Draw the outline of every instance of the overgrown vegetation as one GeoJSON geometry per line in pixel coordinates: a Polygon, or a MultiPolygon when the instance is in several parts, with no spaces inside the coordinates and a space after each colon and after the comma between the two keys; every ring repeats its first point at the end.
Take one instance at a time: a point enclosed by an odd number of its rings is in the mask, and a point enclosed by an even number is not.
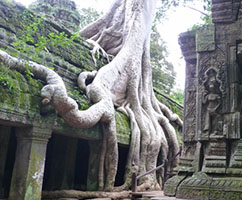
{"type": "Polygon", "coordinates": [[[201,17],[202,23],[196,24],[195,24],[190,28],[188,29],[191,30],[196,30],[200,27],[206,24],[212,24],[212,20],[211,5],[211,0],[201,0],[203,4],[203,10],[196,10],[196,9],[194,10],[201,13],[201,17]]]}
{"type": "Polygon", "coordinates": [[[28,59],[38,63],[43,63],[43,56],[41,56],[41,52],[49,52],[48,47],[52,46],[53,47],[64,47],[71,48],[71,44],[72,45],[74,40],[79,40],[79,42],[81,37],[79,33],[80,32],[74,33],[70,35],[64,32],[57,33],[53,32],[48,33],[48,36],[44,35],[43,30],[45,29],[44,24],[44,14],[40,17],[36,16],[30,11],[26,11],[21,15],[22,19],[26,21],[27,26],[23,29],[23,33],[16,42],[13,43],[14,47],[18,50],[15,54],[14,56],[22,58],[27,57],[28,59]]]}
{"type": "MultiPolygon", "coordinates": [[[[11,45],[9,45],[4,49],[3,47],[2,49],[8,52],[13,56],[22,59],[26,67],[25,76],[29,82],[35,82],[34,78],[29,61],[33,61],[42,64],[51,69],[54,70],[54,68],[49,66],[46,60],[45,54],[51,55],[50,49],[53,47],[56,48],[67,48],[72,49],[72,45],[77,42],[81,42],[81,37],[79,33],[74,33],[68,34],[64,32],[50,32],[46,34],[45,15],[40,16],[36,16],[32,11],[26,10],[19,16],[24,23],[22,30],[17,39],[14,40],[11,45]],[[16,50],[11,50],[11,46],[16,50]]],[[[17,92],[15,91],[20,89],[11,76],[12,71],[6,67],[2,67],[0,71],[0,85],[6,88],[10,91],[17,92]]],[[[77,86],[76,85],[72,91],[71,96],[76,100],[80,107],[80,109],[87,109],[90,105],[85,95],[77,90],[77,86]],[[79,97],[82,96],[82,98],[79,97]]],[[[83,56],[87,58],[91,58],[90,53],[86,53],[86,55],[81,55],[82,51],[81,50],[80,55],[74,55],[81,58],[83,56]]],[[[48,60],[55,63],[50,56],[48,60]]],[[[88,71],[88,67],[82,66],[88,71]]],[[[71,54],[75,54],[74,50],[71,54]]]]}
{"type": "Polygon", "coordinates": [[[80,17],[81,21],[80,19],[81,24],[80,25],[80,29],[84,28],[86,26],[92,22],[99,18],[102,13],[100,13],[93,8],[89,8],[91,7],[87,8],[82,8],[79,10],[80,14],[80,17]]]}
{"type": "Polygon", "coordinates": [[[159,32],[157,30],[156,26],[153,26],[152,32],[151,35],[151,40],[150,49],[151,57],[153,85],[155,88],[159,88],[162,92],[163,93],[169,96],[170,95],[173,88],[174,88],[176,75],[173,64],[167,61],[168,51],[165,43],[162,39],[159,32]]]}
{"type": "Polygon", "coordinates": [[[19,89],[16,84],[9,75],[10,71],[10,69],[6,67],[3,67],[2,63],[0,66],[0,83],[1,87],[7,88],[10,91],[15,92],[16,90],[20,90],[19,89]]]}

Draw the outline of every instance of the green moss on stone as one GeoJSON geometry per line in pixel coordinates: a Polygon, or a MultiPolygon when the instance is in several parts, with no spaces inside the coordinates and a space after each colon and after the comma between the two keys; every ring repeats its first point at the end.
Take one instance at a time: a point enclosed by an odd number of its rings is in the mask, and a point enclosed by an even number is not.
{"type": "Polygon", "coordinates": [[[6,83],[0,82],[1,87],[0,88],[0,102],[1,108],[3,108],[10,111],[14,111],[20,113],[25,114],[30,117],[32,116],[32,117],[36,115],[36,110],[38,114],[40,108],[40,104],[41,100],[40,95],[40,91],[43,86],[43,85],[40,81],[25,77],[24,75],[14,70],[11,70],[2,63],[0,63],[0,78],[1,80],[1,75],[6,77],[6,83]]]}
{"type": "Polygon", "coordinates": [[[176,113],[182,120],[183,114],[183,107],[170,98],[161,93],[157,88],[154,88],[156,89],[154,90],[159,92],[155,92],[156,98],[161,102],[167,106],[173,113],[176,113]]]}
{"type": "Polygon", "coordinates": [[[128,145],[130,141],[131,130],[130,127],[130,121],[128,117],[122,113],[118,111],[116,111],[115,114],[116,123],[117,137],[118,141],[123,144],[127,144],[128,145]]]}

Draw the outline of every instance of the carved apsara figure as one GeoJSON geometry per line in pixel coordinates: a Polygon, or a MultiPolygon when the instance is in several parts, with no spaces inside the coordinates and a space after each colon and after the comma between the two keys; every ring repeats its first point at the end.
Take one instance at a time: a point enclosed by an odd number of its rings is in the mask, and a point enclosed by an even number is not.
{"type": "Polygon", "coordinates": [[[222,93],[220,86],[221,86],[221,82],[218,77],[218,73],[216,69],[214,68],[209,68],[205,73],[204,87],[205,89],[202,96],[202,103],[204,104],[205,108],[205,114],[204,112],[205,117],[203,129],[204,133],[206,136],[210,134],[214,136],[216,135],[220,135],[220,133],[218,133],[222,131],[222,124],[220,118],[221,115],[219,114],[218,109],[221,104],[221,91],[222,93]]]}

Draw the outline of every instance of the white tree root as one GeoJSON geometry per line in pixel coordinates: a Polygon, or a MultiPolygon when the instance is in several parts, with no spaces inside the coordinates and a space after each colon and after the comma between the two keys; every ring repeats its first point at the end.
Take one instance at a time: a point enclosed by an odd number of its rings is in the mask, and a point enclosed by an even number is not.
{"type": "Polygon", "coordinates": [[[42,198],[43,200],[56,199],[60,199],[64,198],[69,199],[75,198],[77,199],[96,198],[110,198],[114,200],[119,199],[131,198],[129,191],[115,192],[87,192],[72,190],[61,190],[59,191],[43,191],[42,194],[42,198]]]}

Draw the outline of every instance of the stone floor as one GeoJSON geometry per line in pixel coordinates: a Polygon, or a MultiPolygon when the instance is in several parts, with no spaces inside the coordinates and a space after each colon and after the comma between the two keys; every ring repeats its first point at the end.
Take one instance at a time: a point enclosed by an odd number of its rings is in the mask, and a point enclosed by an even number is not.
{"type": "Polygon", "coordinates": [[[182,199],[177,199],[179,198],[165,196],[163,192],[161,191],[154,191],[150,192],[140,192],[132,193],[133,199],[142,200],[184,200],[182,199]]]}
{"type": "MultiPolygon", "coordinates": [[[[149,194],[145,194],[147,195],[143,195],[142,197],[132,198],[135,200],[183,200],[185,199],[180,199],[173,197],[164,196],[163,194],[156,194],[158,195],[152,194],[153,195],[149,194]]],[[[93,199],[85,199],[88,200],[111,200],[111,198],[95,198],[93,199]]],[[[121,199],[124,200],[132,200],[129,198],[125,198],[127,199],[121,199]]],[[[64,199],[67,200],[73,200],[71,199],[64,199]]]]}
{"type": "MultiPolygon", "coordinates": [[[[159,191],[141,192],[136,192],[134,193],[126,191],[125,195],[117,192],[115,195],[110,193],[105,193],[101,192],[100,195],[96,193],[95,194],[96,198],[85,198],[85,200],[111,200],[115,198],[115,199],[124,200],[183,200],[185,199],[180,199],[173,197],[169,197],[164,195],[163,191],[159,191]],[[122,195],[118,197],[117,194],[122,195]]],[[[86,196],[87,195],[83,195],[83,191],[81,196],[79,193],[81,192],[80,191],[65,191],[65,198],[57,197],[58,195],[54,197],[44,198],[41,200],[51,200],[49,199],[56,200],[78,200],[82,196],[86,196]],[[79,197],[77,194],[75,198],[71,197],[75,192],[77,192],[79,195],[79,197]],[[68,195],[71,196],[68,198],[67,192],[70,192],[72,195],[68,195]]],[[[90,195],[90,191],[88,194],[90,195]]],[[[82,200],[83,198],[83,197],[81,198],[82,200]]]]}

